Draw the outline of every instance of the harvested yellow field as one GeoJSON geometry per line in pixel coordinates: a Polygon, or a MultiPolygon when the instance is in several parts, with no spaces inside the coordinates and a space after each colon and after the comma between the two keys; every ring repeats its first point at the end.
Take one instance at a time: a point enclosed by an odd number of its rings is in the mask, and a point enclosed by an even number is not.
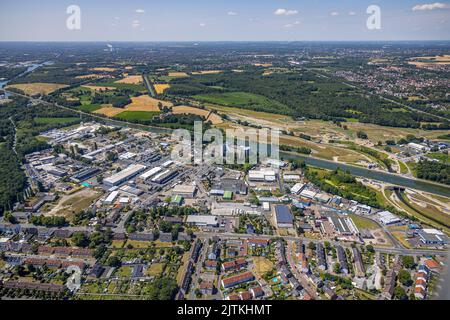
{"type": "Polygon", "coordinates": [[[95,111],[94,113],[100,114],[104,115],[108,117],[113,117],[127,110],[120,108],[115,108],[111,106],[104,106],[104,107],[95,111]]]}
{"type": "Polygon", "coordinates": [[[94,91],[102,91],[115,90],[117,89],[113,87],[101,86],[92,86],[86,85],[81,87],[86,88],[91,90],[94,91]]]}
{"type": "Polygon", "coordinates": [[[450,63],[450,55],[442,55],[444,56],[424,57],[417,57],[410,59],[412,60],[407,63],[413,65],[417,67],[422,67],[434,65],[449,65],[450,63]]]}
{"type": "Polygon", "coordinates": [[[159,104],[162,104],[162,106],[171,107],[174,105],[172,103],[156,99],[146,95],[144,95],[137,97],[131,97],[132,103],[126,106],[125,109],[120,109],[123,111],[139,111],[158,112],[160,111],[159,104]]]}
{"type": "Polygon", "coordinates": [[[117,70],[115,68],[103,67],[99,67],[97,68],[93,68],[89,70],[100,72],[113,72],[117,70]]]}
{"type": "Polygon", "coordinates": [[[168,84],[155,84],[154,87],[158,95],[159,94],[163,94],[165,91],[166,90],[170,88],[171,86],[168,84]]]}
{"type": "Polygon", "coordinates": [[[142,76],[138,75],[134,75],[130,76],[127,76],[123,79],[117,81],[114,83],[131,84],[141,84],[143,81],[142,76]]]}
{"type": "Polygon", "coordinates": [[[239,73],[243,73],[244,71],[245,70],[235,69],[231,71],[234,71],[232,72],[239,73]]]}
{"type": "Polygon", "coordinates": [[[211,121],[212,124],[219,124],[223,123],[223,119],[218,115],[213,113],[208,110],[201,109],[193,107],[187,106],[177,106],[172,109],[172,113],[175,114],[192,114],[201,116],[206,118],[207,121],[211,121]]]}
{"type": "Polygon", "coordinates": [[[208,116],[207,121],[209,121],[214,125],[220,124],[223,123],[223,119],[218,115],[214,113],[210,113],[209,118],[208,116]]]}
{"type": "Polygon", "coordinates": [[[26,84],[16,84],[7,86],[6,88],[13,88],[21,90],[27,95],[45,94],[49,94],[59,89],[61,89],[67,87],[67,85],[58,84],[50,83],[28,83],[26,84]]]}
{"type": "Polygon", "coordinates": [[[184,77],[188,77],[188,74],[184,72],[169,72],[169,77],[177,77],[179,78],[184,77]]]}
{"type": "Polygon", "coordinates": [[[274,66],[270,63],[255,63],[254,66],[259,67],[269,67],[274,66]]]}
{"type": "Polygon", "coordinates": [[[106,77],[104,75],[94,74],[88,74],[90,75],[86,75],[74,77],[77,79],[97,79],[106,77]]]}
{"type": "Polygon", "coordinates": [[[207,71],[193,72],[191,73],[194,75],[202,75],[215,74],[219,74],[223,72],[222,70],[205,70],[207,71]]]}

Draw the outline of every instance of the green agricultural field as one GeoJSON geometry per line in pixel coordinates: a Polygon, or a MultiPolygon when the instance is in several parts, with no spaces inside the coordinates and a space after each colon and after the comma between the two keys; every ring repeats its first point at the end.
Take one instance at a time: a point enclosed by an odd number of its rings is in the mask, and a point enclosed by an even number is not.
{"type": "Polygon", "coordinates": [[[113,117],[121,120],[130,121],[134,121],[138,120],[145,121],[151,120],[156,116],[160,114],[158,112],[138,111],[125,111],[113,117]]]}
{"type": "Polygon", "coordinates": [[[77,107],[78,110],[85,112],[94,112],[102,108],[102,106],[97,104],[84,104],[82,105],[77,107]]]}

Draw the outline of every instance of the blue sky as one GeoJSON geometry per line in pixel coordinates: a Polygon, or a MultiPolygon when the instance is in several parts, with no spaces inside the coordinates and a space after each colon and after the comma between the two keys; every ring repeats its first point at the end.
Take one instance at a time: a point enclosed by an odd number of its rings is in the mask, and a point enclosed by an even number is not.
{"type": "Polygon", "coordinates": [[[148,0],[108,0],[1,0],[0,25],[0,41],[195,41],[254,41],[275,40],[284,41],[307,40],[450,40],[450,0],[434,0],[297,0],[148,0]],[[81,30],[71,31],[66,28],[66,8],[74,3],[81,8],[81,30]],[[373,4],[380,6],[382,15],[382,30],[367,30],[366,21],[369,16],[366,12],[367,7],[373,4]]]}

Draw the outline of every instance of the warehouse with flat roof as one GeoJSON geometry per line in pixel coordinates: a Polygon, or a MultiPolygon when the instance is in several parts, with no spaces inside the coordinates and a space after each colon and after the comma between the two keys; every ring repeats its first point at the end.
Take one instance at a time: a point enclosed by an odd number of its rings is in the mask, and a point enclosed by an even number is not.
{"type": "Polygon", "coordinates": [[[217,216],[207,215],[189,215],[186,222],[189,225],[193,225],[201,227],[217,227],[218,225],[218,220],[217,216]]]}
{"type": "Polygon", "coordinates": [[[277,205],[275,208],[275,213],[276,223],[278,228],[293,228],[294,226],[294,218],[288,206],[284,205],[277,205]]]}
{"type": "Polygon", "coordinates": [[[172,195],[174,196],[178,195],[185,198],[194,198],[197,190],[197,187],[192,185],[176,185],[172,191],[172,195]]]}
{"type": "Polygon", "coordinates": [[[104,179],[104,184],[111,187],[114,186],[118,186],[122,184],[131,179],[142,172],[146,169],[146,166],[139,164],[133,164],[135,165],[131,165],[127,168],[116,174],[115,174],[108,178],[104,179]]]}

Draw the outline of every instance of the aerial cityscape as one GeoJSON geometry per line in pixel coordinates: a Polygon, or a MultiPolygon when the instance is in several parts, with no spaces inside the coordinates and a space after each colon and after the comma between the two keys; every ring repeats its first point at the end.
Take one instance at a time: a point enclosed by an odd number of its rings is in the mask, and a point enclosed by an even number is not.
{"type": "MultiPolygon", "coordinates": [[[[138,3],[131,5],[134,32],[129,41],[112,31],[103,38],[89,39],[90,21],[77,25],[77,10],[89,17],[89,9],[61,4],[62,32],[53,34],[51,22],[42,22],[47,30],[36,28],[36,39],[18,26],[11,34],[0,31],[0,300],[165,300],[188,301],[352,300],[421,300],[448,299],[447,258],[450,230],[450,42],[448,38],[450,4],[399,1],[410,14],[437,14],[447,38],[437,31],[434,38],[421,30],[418,39],[400,32],[394,36],[398,41],[379,35],[362,40],[367,30],[348,39],[320,37],[298,41],[285,34],[278,42],[269,35],[266,42],[249,33],[244,39],[204,33],[213,20],[196,21],[202,33],[183,38],[149,39],[138,37],[151,10],[138,3]],[[82,26],[75,38],[60,39],[71,32],[69,26],[82,26]]],[[[285,8],[263,0],[261,6],[287,30],[304,24],[301,2],[286,1],[285,8]]],[[[247,18],[247,6],[233,1],[223,8],[225,18],[247,18]]],[[[363,16],[361,29],[368,27],[365,4],[344,15],[348,17],[363,16]]],[[[324,16],[339,19],[345,12],[322,8],[324,16]]],[[[5,1],[4,6],[15,15],[21,1],[5,1]]],[[[116,26],[124,19],[111,13],[116,26]]]]}

